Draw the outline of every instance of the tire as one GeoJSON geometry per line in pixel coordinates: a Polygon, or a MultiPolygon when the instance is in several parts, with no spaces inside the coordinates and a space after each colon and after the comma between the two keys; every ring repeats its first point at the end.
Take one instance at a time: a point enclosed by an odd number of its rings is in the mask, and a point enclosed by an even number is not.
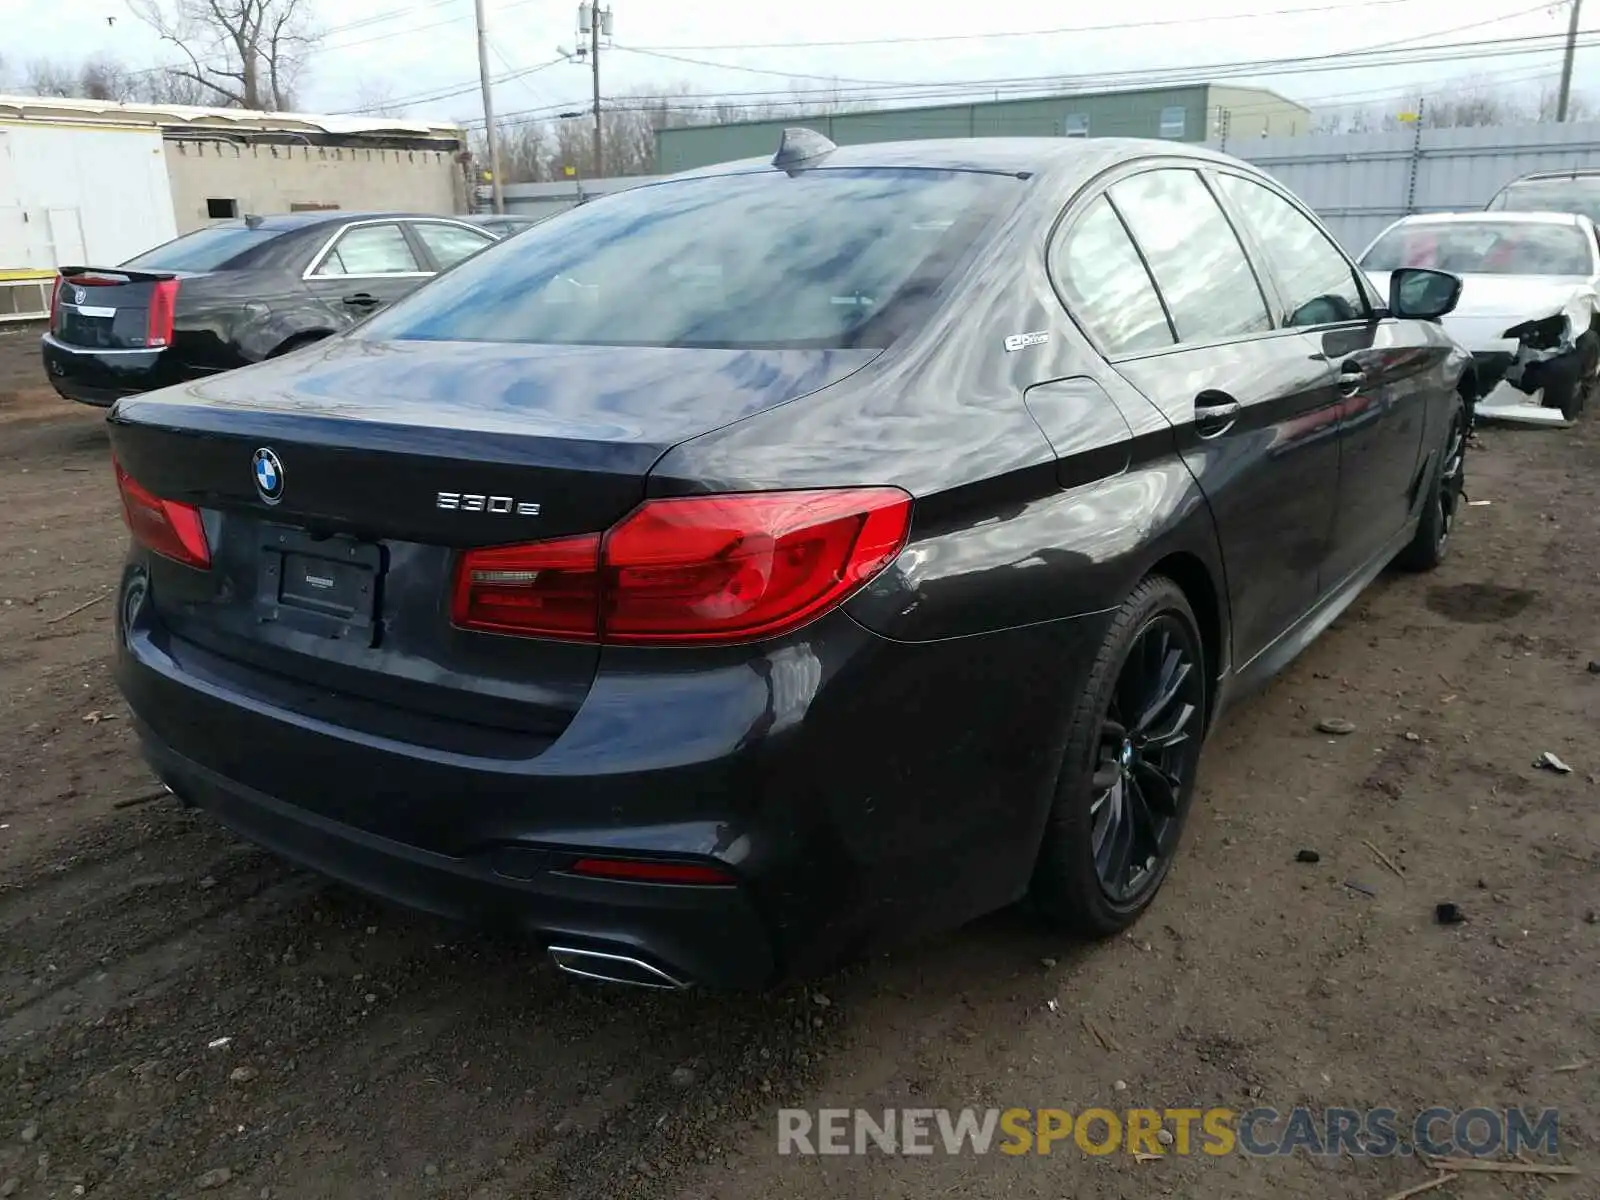
{"type": "Polygon", "coordinates": [[[1590,328],[1577,341],[1578,361],[1574,378],[1561,380],[1546,386],[1542,406],[1559,409],[1566,421],[1575,421],[1585,408],[1587,399],[1594,388],[1596,367],[1600,360],[1600,335],[1590,328]]]}
{"type": "Polygon", "coordinates": [[[1169,870],[1188,813],[1206,722],[1206,669],[1199,627],[1183,591],[1168,578],[1152,575],[1136,588],[1115,615],[1072,713],[1067,744],[1030,891],[1036,908],[1050,925],[1080,937],[1106,938],[1129,927],[1153,900],[1169,870]],[[1129,849],[1126,875],[1117,872],[1117,852],[1125,843],[1129,849]],[[1154,690],[1130,681],[1141,676],[1155,682],[1154,690]],[[1164,734],[1171,738],[1170,746],[1158,746],[1164,734]],[[1175,652],[1180,670],[1169,670],[1175,652]],[[1170,687],[1170,701],[1158,703],[1170,687]]]}
{"type": "Polygon", "coordinates": [[[1448,554],[1450,539],[1464,490],[1467,445],[1465,408],[1458,398],[1451,414],[1437,464],[1430,478],[1423,512],[1413,539],[1396,557],[1396,564],[1406,570],[1427,571],[1436,568],[1448,554]]]}

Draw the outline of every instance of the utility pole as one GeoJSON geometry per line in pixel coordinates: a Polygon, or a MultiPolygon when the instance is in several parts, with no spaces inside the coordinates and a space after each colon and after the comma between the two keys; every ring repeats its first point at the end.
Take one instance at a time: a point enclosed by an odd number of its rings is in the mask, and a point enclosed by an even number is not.
{"type": "Polygon", "coordinates": [[[597,0],[584,0],[578,6],[578,34],[587,35],[589,44],[586,48],[580,43],[576,57],[581,61],[586,52],[590,62],[592,77],[593,155],[591,178],[599,178],[603,173],[603,132],[600,87],[600,52],[602,35],[611,36],[613,28],[613,19],[610,7],[601,10],[597,0]]]}
{"type": "Polygon", "coordinates": [[[1574,63],[1577,36],[1579,28],[1581,0],[1571,0],[1571,13],[1559,90],[1557,118],[1557,122],[1564,122],[1568,119],[1571,85],[1574,63]]]}
{"type": "Polygon", "coordinates": [[[486,142],[490,163],[493,204],[493,211],[497,214],[504,214],[504,204],[499,146],[492,101],[492,90],[488,67],[488,48],[484,8],[484,0],[475,0],[475,11],[477,34],[477,45],[483,108],[486,127],[486,142]]]}
{"type": "Polygon", "coordinates": [[[600,42],[602,17],[597,4],[592,4],[591,9],[591,45],[590,49],[592,81],[593,115],[593,162],[591,178],[598,179],[603,176],[602,118],[600,92],[600,42]]]}

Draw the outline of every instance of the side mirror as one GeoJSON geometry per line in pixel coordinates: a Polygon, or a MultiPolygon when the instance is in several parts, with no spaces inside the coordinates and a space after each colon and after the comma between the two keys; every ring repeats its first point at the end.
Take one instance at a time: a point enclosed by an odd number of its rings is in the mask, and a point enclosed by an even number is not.
{"type": "Polygon", "coordinates": [[[1395,317],[1419,319],[1438,319],[1455,309],[1461,295],[1462,283],[1459,277],[1451,273],[1423,268],[1403,268],[1391,272],[1389,280],[1388,310],[1395,317]]]}

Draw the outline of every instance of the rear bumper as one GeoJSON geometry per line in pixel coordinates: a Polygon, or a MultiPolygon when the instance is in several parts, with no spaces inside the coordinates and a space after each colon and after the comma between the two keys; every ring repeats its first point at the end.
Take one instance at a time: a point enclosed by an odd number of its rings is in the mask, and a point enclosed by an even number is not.
{"type": "Polygon", "coordinates": [[[47,333],[41,339],[41,356],[46,374],[58,394],[67,399],[97,407],[110,407],[120,397],[152,390],[181,381],[182,377],[168,361],[164,350],[100,350],[66,345],[47,333]]]}
{"type": "MultiPolygon", "coordinates": [[[[1030,879],[1064,743],[1067,710],[1103,633],[1103,617],[1087,617],[937,643],[904,644],[880,638],[836,611],[780,645],[693,656],[607,650],[586,700],[562,735],[515,754],[402,743],[329,719],[328,697],[303,706],[272,690],[207,673],[204,656],[164,630],[146,604],[119,603],[117,675],[153,767],[174,791],[252,840],[319,872],[404,904],[464,921],[513,927],[543,942],[628,953],[686,980],[718,987],[754,988],[965,921],[1021,898],[1030,879]],[[568,871],[583,856],[715,861],[740,880],[734,887],[667,886],[578,877],[568,871]]],[[[146,579],[135,561],[127,579],[146,579]]]]}
{"type": "Polygon", "coordinates": [[[139,729],[147,760],[181,800],[208,812],[240,836],[291,861],[383,899],[449,919],[528,933],[547,943],[628,952],[662,966],[673,976],[720,988],[759,988],[775,976],[770,940],[747,895],[736,887],[673,887],[587,879],[561,872],[570,857],[535,849],[454,856],[430,852],[322,817],[227,779],[176,753],[140,722],[139,729]]]}

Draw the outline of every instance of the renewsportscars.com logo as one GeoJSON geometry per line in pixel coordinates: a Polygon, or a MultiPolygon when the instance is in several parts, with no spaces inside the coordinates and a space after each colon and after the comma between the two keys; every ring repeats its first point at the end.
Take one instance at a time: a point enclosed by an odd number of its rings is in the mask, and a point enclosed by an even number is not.
{"type": "Polygon", "coordinates": [[[1120,1152],[1132,1155],[1287,1156],[1295,1154],[1368,1157],[1424,1155],[1431,1158],[1480,1157],[1526,1152],[1555,1157],[1559,1152],[1558,1111],[1429,1108],[1405,1119],[1396,1109],[1298,1108],[1281,1111],[1263,1106],[1241,1112],[1227,1108],[1111,1109],[1017,1108],[1000,1109],[783,1109],[778,1111],[778,1152],[783,1155],[1049,1154],[1058,1150],[1101,1156],[1120,1152]]]}

